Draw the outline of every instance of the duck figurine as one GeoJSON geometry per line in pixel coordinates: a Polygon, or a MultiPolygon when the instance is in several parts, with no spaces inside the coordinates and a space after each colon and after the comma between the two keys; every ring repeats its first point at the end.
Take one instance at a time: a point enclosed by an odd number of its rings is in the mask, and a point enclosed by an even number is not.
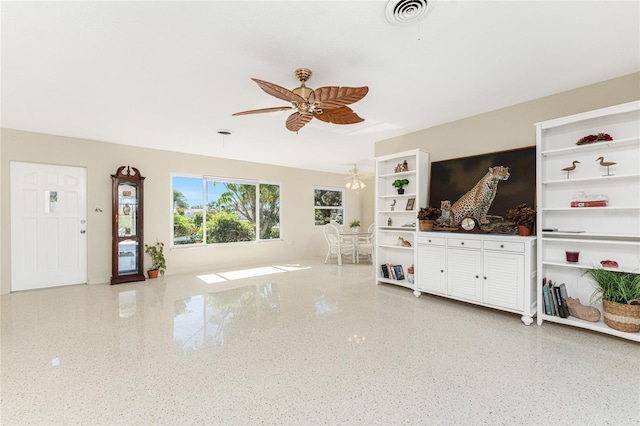
{"type": "Polygon", "coordinates": [[[602,176],[612,176],[609,172],[609,167],[613,165],[618,164],[616,162],[604,161],[604,157],[600,156],[602,157],[598,157],[595,161],[599,161],[601,166],[606,167],[607,167],[607,174],[602,176]]]}
{"type": "Polygon", "coordinates": [[[566,171],[567,173],[567,180],[569,177],[569,172],[575,170],[576,168],[576,164],[580,164],[580,162],[576,160],[572,162],[572,166],[567,167],[562,169],[562,171],[566,171]]]}

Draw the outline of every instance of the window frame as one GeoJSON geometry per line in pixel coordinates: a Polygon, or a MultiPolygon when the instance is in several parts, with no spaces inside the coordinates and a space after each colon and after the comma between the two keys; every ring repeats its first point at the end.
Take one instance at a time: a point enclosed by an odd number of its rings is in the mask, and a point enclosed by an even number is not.
{"type": "Polygon", "coordinates": [[[208,247],[232,244],[250,244],[280,241],[283,241],[282,228],[282,184],[279,182],[256,179],[240,178],[182,173],[171,173],[171,188],[170,192],[171,202],[170,241],[169,248],[208,247]],[[209,195],[207,187],[209,182],[243,185],[251,185],[255,186],[255,210],[254,214],[255,218],[254,239],[249,241],[233,241],[216,243],[206,241],[207,211],[208,197],[209,195]],[[174,182],[175,178],[184,178],[197,179],[201,180],[202,196],[202,207],[201,211],[203,218],[202,226],[203,230],[202,241],[198,242],[182,244],[175,244],[175,238],[174,231],[175,223],[174,219],[175,207],[173,196],[175,189],[174,182]],[[266,239],[260,238],[260,226],[262,213],[261,208],[260,193],[261,185],[278,186],[278,218],[279,234],[278,238],[272,238],[266,239]]]}
{"type": "Polygon", "coordinates": [[[344,226],[344,220],[346,211],[345,202],[345,197],[346,193],[345,188],[341,187],[327,186],[316,185],[314,188],[313,206],[314,208],[314,226],[319,228],[327,224],[317,224],[315,218],[315,214],[317,209],[326,210],[342,210],[342,221],[341,226],[344,226]],[[315,206],[315,195],[318,190],[341,192],[341,206],[315,206]]]}

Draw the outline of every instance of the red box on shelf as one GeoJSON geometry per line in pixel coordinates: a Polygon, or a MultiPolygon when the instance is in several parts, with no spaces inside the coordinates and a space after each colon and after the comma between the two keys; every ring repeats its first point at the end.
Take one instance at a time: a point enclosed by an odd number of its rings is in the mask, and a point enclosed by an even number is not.
{"type": "Polygon", "coordinates": [[[605,200],[595,200],[591,201],[572,201],[571,203],[571,207],[602,207],[607,206],[607,201],[605,200]]]}

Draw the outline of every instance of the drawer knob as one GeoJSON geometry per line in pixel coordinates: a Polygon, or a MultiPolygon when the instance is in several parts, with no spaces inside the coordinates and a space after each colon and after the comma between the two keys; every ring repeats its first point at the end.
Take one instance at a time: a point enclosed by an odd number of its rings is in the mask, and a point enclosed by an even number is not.
{"type": "Polygon", "coordinates": [[[501,243],[500,248],[504,248],[504,245],[502,244],[501,243]]]}
{"type": "Polygon", "coordinates": [[[477,276],[476,274],[475,278],[479,278],[478,274],[477,276]]]}
{"type": "Polygon", "coordinates": [[[464,245],[464,242],[461,242],[461,245],[464,245]]]}
{"type": "Polygon", "coordinates": [[[429,238],[428,242],[431,243],[432,242],[429,238]]]}

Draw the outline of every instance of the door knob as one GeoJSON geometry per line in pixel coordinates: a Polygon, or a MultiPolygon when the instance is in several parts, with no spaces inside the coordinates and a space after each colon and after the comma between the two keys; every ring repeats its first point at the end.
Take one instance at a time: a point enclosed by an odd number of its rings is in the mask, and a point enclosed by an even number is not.
{"type": "Polygon", "coordinates": [[[86,232],[86,230],[82,229],[84,230],[80,230],[81,235],[82,234],[85,234],[86,232]]]}

